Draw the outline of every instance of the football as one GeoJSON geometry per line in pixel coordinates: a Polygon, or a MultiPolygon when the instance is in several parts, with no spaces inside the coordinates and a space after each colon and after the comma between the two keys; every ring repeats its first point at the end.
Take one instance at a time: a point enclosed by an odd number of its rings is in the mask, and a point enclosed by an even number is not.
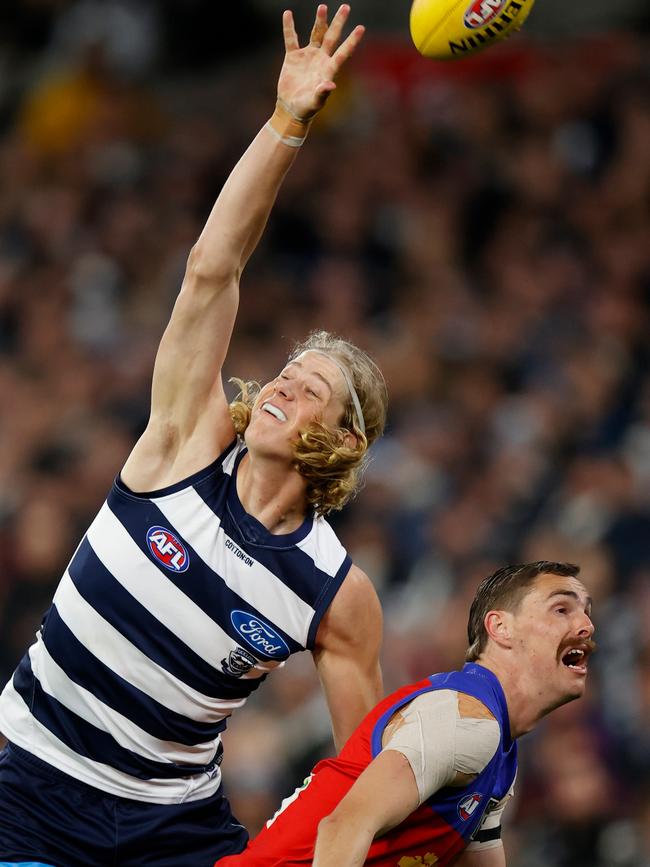
{"type": "Polygon", "coordinates": [[[442,60],[464,58],[508,37],[520,28],[530,13],[534,0],[413,0],[410,15],[410,31],[414,44],[420,53],[429,58],[442,60]]]}

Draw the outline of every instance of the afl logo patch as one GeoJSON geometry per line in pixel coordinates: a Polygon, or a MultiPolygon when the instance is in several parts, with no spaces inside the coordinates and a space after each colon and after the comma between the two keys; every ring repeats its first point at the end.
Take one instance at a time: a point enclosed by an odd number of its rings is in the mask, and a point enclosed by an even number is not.
{"type": "Polygon", "coordinates": [[[473,793],[459,802],[458,807],[458,812],[461,820],[466,821],[470,819],[477,808],[483,797],[480,793],[473,793]]]}
{"type": "Polygon", "coordinates": [[[276,631],[259,617],[251,613],[238,610],[233,610],[230,615],[233,626],[242,639],[258,652],[272,659],[287,657],[290,653],[288,645],[276,631]]]}
{"type": "Polygon", "coordinates": [[[472,29],[477,29],[483,27],[495,18],[505,4],[506,0],[473,0],[464,15],[464,23],[467,28],[472,29]]]}
{"type": "Polygon", "coordinates": [[[167,569],[177,573],[185,572],[189,565],[190,560],[188,552],[182,542],[169,530],[160,526],[153,526],[147,532],[146,536],[148,547],[155,559],[167,569]]]}

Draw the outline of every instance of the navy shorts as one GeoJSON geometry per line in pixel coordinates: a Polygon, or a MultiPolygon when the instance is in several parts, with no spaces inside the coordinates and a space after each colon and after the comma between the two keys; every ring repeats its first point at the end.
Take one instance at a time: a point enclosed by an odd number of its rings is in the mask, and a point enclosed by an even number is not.
{"type": "Polygon", "coordinates": [[[248,833],[234,818],[221,788],[212,797],[176,805],[158,805],[112,796],[76,780],[10,743],[0,754],[0,863],[36,862],[54,867],[211,867],[218,858],[243,851],[248,840],[248,833]]]}

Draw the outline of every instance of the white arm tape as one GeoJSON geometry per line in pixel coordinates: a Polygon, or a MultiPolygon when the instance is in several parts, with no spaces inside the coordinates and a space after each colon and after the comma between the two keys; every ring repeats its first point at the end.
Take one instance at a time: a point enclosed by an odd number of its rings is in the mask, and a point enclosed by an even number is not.
{"type": "Polygon", "coordinates": [[[453,785],[457,773],[476,775],[484,769],[496,751],[500,740],[499,724],[494,719],[472,719],[459,717],[457,693],[451,690],[436,690],[420,695],[400,710],[403,721],[392,733],[385,737],[382,749],[394,749],[405,755],[414,773],[419,793],[419,803],[423,802],[444,786],[453,785]]]}

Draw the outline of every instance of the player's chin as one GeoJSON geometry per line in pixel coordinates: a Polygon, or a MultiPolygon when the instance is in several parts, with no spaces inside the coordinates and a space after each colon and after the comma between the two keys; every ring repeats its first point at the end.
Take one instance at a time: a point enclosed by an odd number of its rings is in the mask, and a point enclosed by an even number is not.
{"type": "Polygon", "coordinates": [[[566,701],[570,701],[582,697],[585,691],[586,687],[587,673],[570,672],[572,676],[568,685],[565,685],[566,694],[567,696],[566,701]]]}

